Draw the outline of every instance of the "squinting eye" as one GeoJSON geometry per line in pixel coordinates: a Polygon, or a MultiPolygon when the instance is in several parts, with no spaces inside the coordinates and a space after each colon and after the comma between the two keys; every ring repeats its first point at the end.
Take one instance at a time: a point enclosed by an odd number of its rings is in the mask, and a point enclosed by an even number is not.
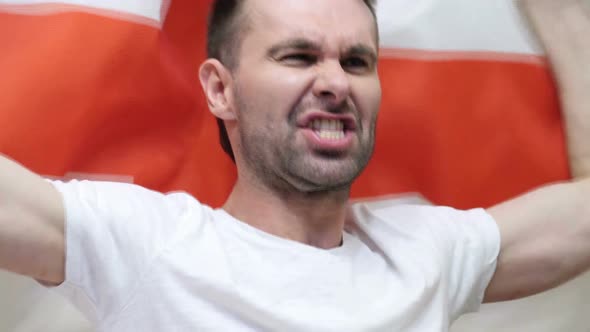
{"type": "Polygon", "coordinates": [[[317,61],[317,57],[313,55],[302,53],[297,53],[295,54],[291,54],[284,56],[280,59],[281,62],[292,66],[298,66],[309,65],[314,63],[317,61]]]}
{"type": "Polygon", "coordinates": [[[362,58],[356,57],[351,57],[353,58],[348,58],[341,61],[341,65],[345,68],[349,68],[355,70],[363,69],[367,69],[371,66],[370,65],[367,61],[362,58]]]}

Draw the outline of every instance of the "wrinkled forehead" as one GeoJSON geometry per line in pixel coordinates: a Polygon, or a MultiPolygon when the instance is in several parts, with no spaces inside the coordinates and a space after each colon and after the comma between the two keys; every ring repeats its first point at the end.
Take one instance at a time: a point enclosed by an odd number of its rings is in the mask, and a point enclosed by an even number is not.
{"type": "Polygon", "coordinates": [[[349,46],[362,44],[370,47],[377,51],[378,47],[377,27],[373,16],[368,6],[361,0],[247,0],[244,10],[250,26],[246,38],[251,37],[256,43],[269,44],[277,43],[289,38],[306,38],[330,48],[344,48],[349,46]]]}

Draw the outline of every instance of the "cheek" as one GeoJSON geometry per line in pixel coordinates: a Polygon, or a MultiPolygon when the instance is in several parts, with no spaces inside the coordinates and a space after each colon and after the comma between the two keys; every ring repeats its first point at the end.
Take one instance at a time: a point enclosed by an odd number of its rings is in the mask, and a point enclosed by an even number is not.
{"type": "Polygon", "coordinates": [[[359,82],[355,90],[357,105],[363,112],[367,116],[367,120],[370,120],[375,117],[379,110],[381,104],[382,92],[380,84],[378,80],[372,80],[364,82],[359,82]]]}
{"type": "Polygon", "coordinates": [[[275,69],[272,79],[267,82],[269,88],[264,92],[267,93],[272,100],[272,104],[276,107],[276,111],[280,113],[284,116],[289,116],[293,111],[301,102],[304,98],[307,95],[312,77],[304,72],[298,72],[298,70],[290,68],[281,68],[277,70],[275,69]]]}
{"type": "Polygon", "coordinates": [[[292,108],[307,91],[313,80],[311,73],[297,69],[280,66],[273,63],[266,63],[252,66],[253,70],[244,71],[240,81],[241,85],[249,98],[257,100],[259,104],[273,107],[288,108],[292,108]]]}

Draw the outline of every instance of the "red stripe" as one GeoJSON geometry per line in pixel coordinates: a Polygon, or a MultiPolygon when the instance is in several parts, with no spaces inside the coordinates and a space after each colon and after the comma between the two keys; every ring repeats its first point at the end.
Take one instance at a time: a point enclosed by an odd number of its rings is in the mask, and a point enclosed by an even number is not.
{"type": "Polygon", "coordinates": [[[382,60],[380,67],[384,96],[378,131],[378,139],[375,158],[355,187],[355,196],[370,196],[407,191],[424,193],[426,197],[436,203],[465,207],[492,205],[545,182],[569,178],[564,141],[555,87],[547,70],[536,65],[482,61],[459,61],[435,62],[399,59],[382,60]]]}
{"type": "Polygon", "coordinates": [[[389,48],[382,48],[380,51],[380,57],[384,58],[417,60],[426,61],[467,61],[472,60],[483,61],[506,62],[511,62],[547,66],[547,61],[545,57],[537,55],[514,53],[483,51],[447,51],[425,50],[411,49],[389,48]]]}

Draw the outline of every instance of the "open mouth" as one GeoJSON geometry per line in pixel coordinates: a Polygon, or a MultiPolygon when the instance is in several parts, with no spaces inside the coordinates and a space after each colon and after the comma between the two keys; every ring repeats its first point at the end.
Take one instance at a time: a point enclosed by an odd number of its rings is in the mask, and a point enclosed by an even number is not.
{"type": "Polygon", "coordinates": [[[349,149],[353,143],[353,138],[356,130],[355,119],[350,117],[327,115],[308,117],[306,122],[301,125],[304,130],[304,134],[313,148],[319,151],[338,151],[342,152],[349,149]]]}

